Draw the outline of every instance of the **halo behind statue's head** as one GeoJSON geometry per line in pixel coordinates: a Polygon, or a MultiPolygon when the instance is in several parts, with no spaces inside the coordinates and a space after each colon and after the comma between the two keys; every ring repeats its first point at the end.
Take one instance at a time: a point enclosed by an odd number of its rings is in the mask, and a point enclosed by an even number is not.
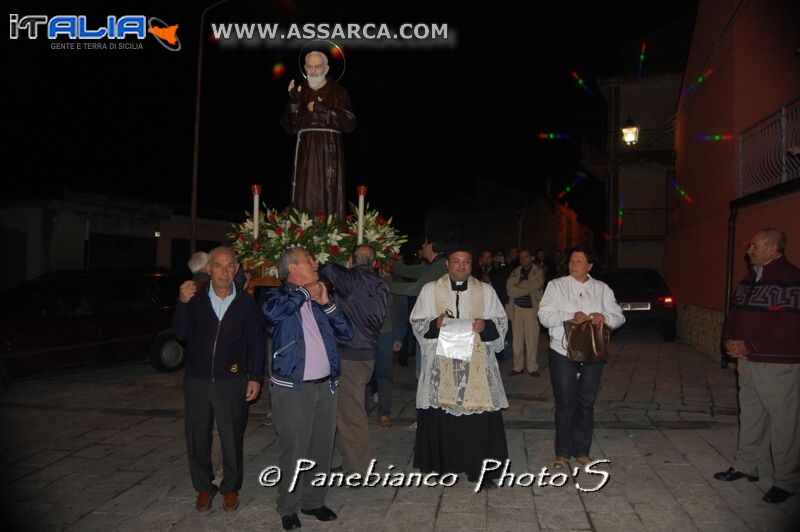
{"type": "Polygon", "coordinates": [[[307,55],[312,52],[319,52],[325,55],[328,61],[329,70],[328,77],[339,82],[343,76],[346,69],[346,62],[345,55],[342,48],[337,44],[329,40],[316,39],[308,43],[302,47],[299,53],[298,60],[299,69],[304,79],[307,79],[307,74],[305,70],[305,60],[307,55]]]}

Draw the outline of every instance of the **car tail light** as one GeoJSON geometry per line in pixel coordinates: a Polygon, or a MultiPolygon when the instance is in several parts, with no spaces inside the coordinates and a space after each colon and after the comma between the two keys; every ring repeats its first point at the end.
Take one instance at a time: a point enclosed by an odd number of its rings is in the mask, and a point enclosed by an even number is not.
{"type": "Polygon", "coordinates": [[[658,297],[658,299],[659,303],[665,308],[674,308],[675,306],[675,301],[673,297],[671,296],[662,296],[658,297]]]}

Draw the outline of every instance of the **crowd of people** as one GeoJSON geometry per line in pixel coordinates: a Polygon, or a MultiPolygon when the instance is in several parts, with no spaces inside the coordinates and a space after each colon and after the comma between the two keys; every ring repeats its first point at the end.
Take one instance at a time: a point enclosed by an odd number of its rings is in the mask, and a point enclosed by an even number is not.
{"type": "MultiPolygon", "coordinates": [[[[463,245],[445,245],[427,238],[418,250],[418,264],[392,263],[383,271],[374,270],[375,251],[365,244],[353,250],[348,268],[330,263],[318,265],[303,248],[288,249],[279,262],[280,288],[266,292],[259,306],[245,290],[246,280],[230,248],[219,247],[208,253],[196,253],[188,263],[195,277],[182,285],[174,323],[176,335],[187,342],[187,367],[185,385],[187,444],[192,482],[198,493],[196,509],[207,510],[216,492],[223,494],[223,510],[236,510],[242,481],[243,435],[247,417],[247,402],[258,396],[263,378],[268,373],[271,419],[279,436],[280,470],[292,471],[300,459],[312,460],[318,470],[366,474],[372,454],[366,402],[377,391],[379,424],[390,427],[393,355],[414,344],[418,421],[410,428],[416,432],[414,465],[423,472],[465,473],[470,481],[477,482],[483,459],[505,460],[508,454],[501,411],[508,406],[497,359],[513,344],[515,375],[523,371],[515,369],[527,360],[530,375],[538,376],[539,305],[548,292],[544,289],[550,266],[541,256],[513,248],[499,265],[489,249],[478,253],[463,245]],[[455,354],[439,353],[440,346],[451,339],[450,332],[466,323],[466,335],[456,339],[455,354]],[[336,441],[344,461],[337,467],[330,463],[336,441]],[[269,362],[265,372],[263,352],[268,344],[269,362]],[[507,343],[511,327],[517,331],[512,343],[507,343]],[[466,337],[470,348],[458,350],[466,337]],[[473,256],[480,258],[473,272],[473,256]]],[[[326,521],[337,517],[325,504],[326,486],[311,485],[311,474],[292,490],[286,483],[278,483],[277,511],[286,530],[300,527],[299,512],[326,521]]],[[[492,476],[484,476],[482,488],[496,487],[492,476]]],[[[606,319],[619,324],[618,306],[606,319]]],[[[604,310],[586,306],[586,313],[604,310]]]]}
{"type": "MultiPolygon", "coordinates": [[[[548,364],[555,405],[554,471],[569,469],[571,458],[582,467],[592,463],[593,414],[604,365],[576,362],[569,358],[564,329],[567,319],[619,328],[626,320],[610,287],[590,275],[596,261],[591,250],[578,245],[564,255],[564,266],[524,249],[511,249],[501,264],[489,248],[476,253],[468,246],[426,239],[419,249],[419,264],[390,263],[385,270],[375,270],[375,250],[363,244],[353,250],[347,267],[329,263],[319,265],[302,247],[286,250],[278,266],[281,287],[264,292],[258,304],[245,289],[247,281],[230,247],[195,254],[188,263],[195,277],[181,285],[173,326],[176,336],[188,345],[184,384],[187,455],[198,511],[208,510],[217,491],[223,495],[223,510],[235,511],[243,479],[243,441],[249,403],[259,396],[264,378],[268,378],[272,419],[277,433],[280,471],[295,471],[300,460],[313,461],[316,472],[366,475],[372,458],[367,403],[376,389],[379,425],[391,426],[391,395],[394,355],[407,348],[413,335],[417,382],[414,464],[422,473],[463,474],[480,489],[495,489],[500,470],[484,471],[484,460],[505,461],[508,455],[502,411],[509,406],[497,360],[510,348],[514,356],[509,378],[525,372],[539,378],[539,327],[546,327],[549,337],[548,364]],[[342,464],[331,464],[335,441],[342,453],[342,464]]],[[[785,259],[786,237],[782,231],[766,228],[754,236],[747,254],[753,267],[737,290],[723,333],[723,350],[739,360],[741,423],[735,466],[713,476],[719,480],[758,479],[758,466],[771,458],[775,485],[763,496],[766,502],[784,502],[800,483],[799,418],[800,404],[800,312],[791,296],[800,290],[800,270],[785,259]]],[[[301,527],[298,512],[326,522],[338,517],[325,503],[327,486],[312,482],[312,473],[302,473],[296,484],[278,483],[277,512],[286,531],[301,527]]]]}
{"type": "MultiPolygon", "coordinates": [[[[509,379],[526,372],[539,378],[539,327],[546,327],[549,337],[548,364],[554,399],[554,470],[569,470],[571,458],[582,467],[590,463],[594,404],[600,388],[604,364],[571,360],[564,321],[573,320],[616,329],[626,322],[610,286],[590,276],[595,260],[591,249],[576,245],[559,261],[545,257],[543,250],[511,249],[501,262],[491,250],[425,239],[418,251],[418,264],[391,263],[383,270],[375,270],[375,250],[364,244],[351,251],[348,268],[331,263],[319,264],[302,248],[287,249],[278,266],[281,287],[267,291],[257,304],[248,292],[231,248],[221,247],[192,257],[189,265],[196,277],[182,285],[173,325],[177,337],[187,342],[187,362],[184,389],[186,405],[186,438],[192,484],[197,492],[196,510],[207,510],[216,492],[223,494],[223,510],[236,510],[243,477],[243,439],[249,401],[258,398],[264,378],[268,378],[271,414],[278,437],[280,471],[295,471],[300,460],[312,460],[316,472],[366,475],[373,457],[368,422],[369,401],[376,390],[379,425],[390,427],[393,358],[412,346],[417,380],[414,467],[423,472],[463,474],[480,489],[494,489],[501,471],[482,471],[484,460],[504,461],[508,455],[502,412],[509,405],[497,360],[510,350],[514,359],[509,379]],[[212,434],[218,432],[221,450],[220,468],[212,460],[212,434]],[[342,454],[342,464],[331,464],[335,442],[342,454]]],[[[756,479],[758,465],[767,458],[774,460],[775,484],[763,500],[780,503],[794,493],[800,477],[797,350],[800,313],[790,303],[800,284],[799,270],[784,258],[785,234],[769,228],[755,235],[749,254],[753,269],[738,290],[724,333],[724,349],[740,361],[741,430],[736,465],[714,477],[720,480],[756,479]],[[785,293],[788,312],[772,312],[781,301],[762,312],[763,286],[785,293]]],[[[338,517],[326,504],[327,485],[312,482],[313,474],[303,472],[296,483],[278,482],[277,512],[285,530],[301,527],[298,512],[326,522],[338,517]]]]}

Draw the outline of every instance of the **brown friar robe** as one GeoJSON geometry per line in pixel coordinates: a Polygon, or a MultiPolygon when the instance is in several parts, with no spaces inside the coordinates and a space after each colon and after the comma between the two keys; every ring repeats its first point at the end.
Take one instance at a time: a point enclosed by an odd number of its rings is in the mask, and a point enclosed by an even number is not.
{"type": "Polygon", "coordinates": [[[325,85],[316,91],[310,88],[307,81],[303,81],[297,104],[289,102],[280,122],[288,134],[299,134],[296,146],[294,175],[292,191],[292,204],[313,214],[320,211],[326,214],[337,214],[341,218],[345,216],[344,152],[341,133],[353,132],[356,122],[347,91],[335,81],[328,79],[325,85]],[[315,103],[313,112],[308,112],[308,104],[312,99],[315,103]],[[314,129],[326,129],[334,131],[318,131],[314,129]]]}

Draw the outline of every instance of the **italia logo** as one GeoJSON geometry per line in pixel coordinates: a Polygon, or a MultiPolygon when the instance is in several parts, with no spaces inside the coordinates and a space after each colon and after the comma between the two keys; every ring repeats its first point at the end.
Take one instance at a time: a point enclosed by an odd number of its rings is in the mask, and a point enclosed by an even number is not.
{"type": "Polygon", "coordinates": [[[21,34],[26,34],[28,39],[34,40],[39,38],[40,29],[46,30],[46,38],[52,40],[62,36],[70,40],[99,40],[103,39],[122,40],[131,37],[141,40],[146,39],[149,32],[164,48],[170,51],[180,51],[181,45],[177,32],[179,25],[169,25],[157,17],[146,17],[141,15],[107,16],[105,20],[105,25],[95,26],[90,26],[85,15],[61,15],[50,17],[43,15],[33,15],[21,16],[17,14],[9,14],[10,22],[9,35],[10,39],[19,39],[21,34]]]}

